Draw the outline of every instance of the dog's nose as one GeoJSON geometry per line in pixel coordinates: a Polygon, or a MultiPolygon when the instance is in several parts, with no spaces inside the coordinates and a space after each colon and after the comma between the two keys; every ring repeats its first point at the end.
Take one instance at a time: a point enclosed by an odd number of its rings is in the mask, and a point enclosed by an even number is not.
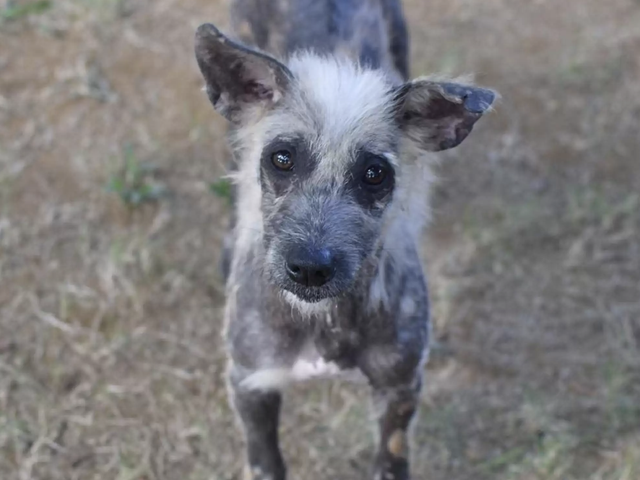
{"type": "Polygon", "coordinates": [[[293,281],[306,286],[318,287],[324,285],[332,279],[336,270],[334,257],[329,250],[325,249],[311,250],[294,249],[288,256],[286,263],[286,270],[288,275],[293,281]]]}

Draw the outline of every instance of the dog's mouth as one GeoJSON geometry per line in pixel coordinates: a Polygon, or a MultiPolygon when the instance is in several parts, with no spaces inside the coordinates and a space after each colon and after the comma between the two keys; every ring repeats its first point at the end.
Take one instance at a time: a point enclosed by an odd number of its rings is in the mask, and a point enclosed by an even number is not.
{"type": "Polygon", "coordinates": [[[354,276],[349,267],[342,262],[338,263],[329,273],[316,266],[310,267],[305,266],[302,272],[296,271],[293,266],[283,261],[269,262],[266,270],[267,278],[282,294],[285,299],[290,300],[289,303],[296,303],[315,304],[330,300],[345,295],[351,288],[354,276]]]}
{"type": "Polygon", "coordinates": [[[291,302],[299,301],[309,303],[318,303],[338,297],[341,292],[329,286],[317,287],[308,287],[297,285],[292,283],[287,285],[282,286],[284,298],[291,302]]]}

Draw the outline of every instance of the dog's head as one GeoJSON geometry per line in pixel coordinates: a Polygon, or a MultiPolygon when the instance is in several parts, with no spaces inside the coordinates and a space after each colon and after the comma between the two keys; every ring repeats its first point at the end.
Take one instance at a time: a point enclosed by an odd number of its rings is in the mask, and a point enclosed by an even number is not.
{"type": "Polygon", "coordinates": [[[315,302],[340,295],[349,290],[365,260],[385,245],[382,239],[389,225],[402,220],[408,233],[423,222],[416,216],[425,208],[423,194],[427,189],[428,167],[423,158],[425,153],[449,149],[458,145],[468,136],[477,120],[489,109],[496,95],[491,91],[467,85],[420,79],[401,85],[392,85],[382,71],[363,69],[349,61],[304,54],[289,59],[286,65],[269,56],[246,48],[227,39],[214,26],[206,24],[196,32],[196,57],[206,83],[206,90],[215,109],[234,124],[237,147],[240,151],[238,226],[261,233],[267,258],[267,277],[291,297],[306,302],[315,302]]]}

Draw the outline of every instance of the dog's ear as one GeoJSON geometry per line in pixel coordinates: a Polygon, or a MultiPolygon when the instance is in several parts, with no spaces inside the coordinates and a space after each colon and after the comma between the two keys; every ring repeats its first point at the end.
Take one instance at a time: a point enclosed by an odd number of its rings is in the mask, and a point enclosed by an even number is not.
{"type": "Polygon", "coordinates": [[[249,49],[228,39],[212,24],[203,24],[197,30],[195,36],[195,53],[198,64],[206,83],[206,91],[211,102],[216,110],[232,122],[238,122],[248,110],[258,108],[270,108],[282,98],[292,77],[287,67],[271,57],[249,49]]]}
{"type": "Polygon", "coordinates": [[[438,82],[417,79],[404,85],[397,90],[395,98],[397,109],[396,117],[403,132],[412,140],[418,143],[421,149],[432,151],[446,150],[458,146],[470,133],[474,125],[491,107],[496,97],[496,93],[487,89],[455,83],[445,82],[438,82]]]}

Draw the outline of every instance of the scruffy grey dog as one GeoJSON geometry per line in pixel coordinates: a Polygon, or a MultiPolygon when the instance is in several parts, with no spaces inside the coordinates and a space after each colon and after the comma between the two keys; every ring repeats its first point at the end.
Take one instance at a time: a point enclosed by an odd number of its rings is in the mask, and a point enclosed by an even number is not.
{"type": "Polygon", "coordinates": [[[195,54],[206,83],[206,92],[215,109],[230,121],[235,168],[235,198],[234,227],[226,246],[228,258],[226,333],[230,356],[229,381],[231,397],[244,431],[248,453],[247,477],[256,480],[284,480],[285,466],[278,444],[278,423],[282,389],[290,382],[357,371],[371,385],[379,430],[373,477],[380,480],[409,479],[407,432],[417,405],[430,331],[426,285],[418,253],[419,236],[426,220],[432,153],[458,146],[493,103],[495,93],[474,86],[428,78],[408,81],[407,33],[399,0],[235,0],[232,4],[232,21],[238,42],[230,40],[208,23],[197,28],[195,54]]]}

